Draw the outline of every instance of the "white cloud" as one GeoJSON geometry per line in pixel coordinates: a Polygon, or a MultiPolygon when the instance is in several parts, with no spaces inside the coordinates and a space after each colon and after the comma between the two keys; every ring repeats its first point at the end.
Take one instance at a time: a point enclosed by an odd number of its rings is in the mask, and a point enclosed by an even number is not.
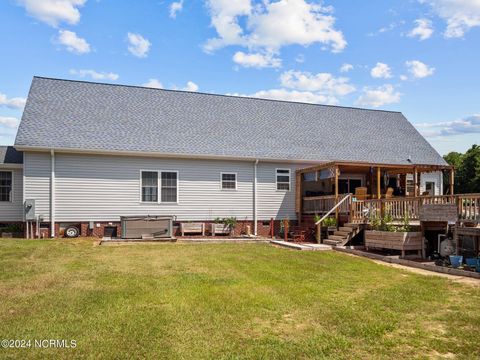
{"type": "Polygon", "coordinates": [[[335,19],[331,14],[333,8],[314,3],[309,3],[304,0],[281,0],[274,2],[266,1],[252,5],[251,0],[208,0],[207,4],[211,18],[211,23],[217,33],[218,37],[210,39],[204,44],[204,51],[212,52],[219,48],[231,45],[238,45],[268,52],[277,52],[284,46],[295,44],[306,46],[316,43],[321,43],[329,46],[333,52],[342,51],[347,45],[342,32],[335,29],[335,19]]]}
{"type": "Polygon", "coordinates": [[[6,117],[0,116],[0,125],[4,126],[8,128],[15,129],[18,127],[19,121],[17,118],[11,117],[6,117]]]}
{"type": "Polygon", "coordinates": [[[400,80],[405,81],[409,80],[408,79],[408,76],[404,75],[401,75],[400,78],[400,80]]]}
{"type": "Polygon", "coordinates": [[[119,75],[115,73],[109,72],[98,72],[94,70],[88,69],[82,69],[78,70],[72,69],[69,71],[71,75],[76,75],[83,78],[85,77],[89,77],[95,80],[110,80],[114,81],[118,79],[119,75]]]}
{"type": "Polygon", "coordinates": [[[424,18],[419,19],[415,20],[416,27],[411,30],[408,34],[409,37],[417,37],[422,41],[427,39],[431,37],[434,31],[431,20],[424,18]]]}
{"type": "Polygon", "coordinates": [[[147,81],[147,82],[142,84],[142,86],[147,87],[155,88],[159,88],[161,89],[165,87],[163,85],[158,79],[152,78],[147,81]]]}
{"type": "Polygon", "coordinates": [[[398,103],[401,97],[401,93],[395,91],[394,85],[387,84],[382,86],[374,88],[370,87],[365,87],[361,96],[357,99],[356,104],[362,106],[366,106],[379,107],[387,104],[398,103]]]}
{"type": "MultiPolygon", "coordinates": [[[[195,83],[192,81],[188,81],[186,85],[184,87],[180,87],[180,88],[175,85],[171,86],[170,89],[179,90],[185,91],[196,92],[199,90],[199,86],[195,83]]],[[[163,89],[167,89],[166,88],[160,80],[154,78],[150,78],[147,82],[142,84],[141,86],[153,88],[163,89]]]]}
{"type": "Polygon", "coordinates": [[[281,74],[280,79],[281,85],[286,88],[294,89],[304,91],[311,91],[332,96],[343,96],[355,91],[355,87],[349,83],[349,79],[345,77],[341,77],[335,78],[331,73],[322,73],[312,74],[308,72],[295,71],[291,70],[281,74]]]}
{"type": "Polygon", "coordinates": [[[183,0],[179,0],[181,1],[173,2],[171,3],[170,7],[170,11],[169,16],[174,19],[176,18],[178,12],[181,12],[183,8],[183,0]]]}
{"type": "Polygon", "coordinates": [[[419,2],[429,4],[438,16],[447,21],[447,27],[444,33],[445,38],[456,38],[463,37],[465,33],[471,29],[471,28],[480,26],[480,0],[419,0],[419,2]]]}
{"type": "Polygon", "coordinates": [[[424,78],[433,75],[435,68],[431,67],[430,67],[422,62],[417,60],[411,60],[413,61],[408,61],[405,63],[407,67],[410,74],[415,78],[424,78]]]}
{"type": "Polygon", "coordinates": [[[467,134],[473,134],[480,133],[480,114],[476,114],[462,119],[457,120],[444,122],[432,123],[414,124],[419,130],[423,134],[428,137],[449,136],[467,134]]]}
{"type": "Polygon", "coordinates": [[[78,37],[76,33],[71,31],[65,30],[59,30],[57,41],[62,45],[66,47],[68,51],[77,54],[84,54],[90,52],[90,46],[86,40],[82,38],[78,37]]]}
{"type": "Polygon", "coordinates": [[[345,73],[346,73],[354,69],[354,66],[351,64],[345,63],[341,66],[340,71],[340,72],[345,73]]]}
{"type": "Polygon", "coordinates": [[[264,54],[260,53],[252,53],[248,54],[241,51],[237,51],[233,57],[233,61],[243,67],[264,68],[270,67],[271,68],[277,68],[281,66],[281,59],[277,58],[271,53],[264,54]]]}
{"type": "Polygon", "coordinates": [[[6,106],[7,108],[14,109],[21,109],[25,106],[26,100],[25,98],[20,97],[8,98],[7,95],[0,93],[0,106],[6,106]]]}
{"type": "Polygon", "coordinates": [[[80,19],[80,13],[78,8],[83,6],[86,2],[86,0],[17,0],[20,5],[24,7],[29,15],[56,28],[60,22],[65,22],[73,25],[78,23],[80,19]]]}
{"type": "Polygon", "coordinates": [[[187,91],[193,92],[197,92],[199,90],[199,86],[195,83],[191,81],[188,81],[186,86],[182,88],[182,90],[187,91]]]}
{"type": "Polygon", "coordinates": [[[371,76],[374,78],[390,78],[392,77],[391,72],[391,68],[387,64],[379,62],[378,61],[375,67],[371,69],[371,76]]]}
{"type": "Polygon", "coordinates": [[[146,57],[149,51],[151,45],[150,41],[145,38],[141,35],[136,33],[130,33],[130,31],[127,35],[128,42],[129,44],[128,49],[131,54],[137,57],[141,58],[146,57]]]}
{"type": "Polygon", "coordinates": [[[302,91],[282,89],[273,89],[269,90],[262,90],[255,93],[249,94],[237,94],[239,93],[227,94],[228,95],[239,96],[243,96],[268,99],[310,103],[319,104],[329,104],[333,105],[338,103],[338,100],[334,97],[315,93],[307,91],[302,91]]]}
{"type": "Polygon", "coordinates": [[[295,61],[298,63],[303,63],[305,62],[305,58],[304,54],[300,54],[295,57],[295,61]]]}

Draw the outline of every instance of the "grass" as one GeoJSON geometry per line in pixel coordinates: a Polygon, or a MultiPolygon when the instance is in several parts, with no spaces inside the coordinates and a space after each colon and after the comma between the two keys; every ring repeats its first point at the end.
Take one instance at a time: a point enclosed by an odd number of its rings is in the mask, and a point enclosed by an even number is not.
{"type": "Polygon", "coordinates": [[[266,244],[171,244],[119,246],[93,246],[91,240],[83,239],[71,241],[48,240],[36,241],[1,239],[0,244],[0,339],[57,339],[76,340],[78,346],[73,349],[0,349],[0,358],[164,358],[175,359],[196,358],[333,358],[344,359],[367,358],[432,358],[453,357],[469,359],[480,357],[480,289],[452,282],[444,278],[423,276],[379,265],[367,260],[333,252],[299,252],[276,248],[266,244]]]}

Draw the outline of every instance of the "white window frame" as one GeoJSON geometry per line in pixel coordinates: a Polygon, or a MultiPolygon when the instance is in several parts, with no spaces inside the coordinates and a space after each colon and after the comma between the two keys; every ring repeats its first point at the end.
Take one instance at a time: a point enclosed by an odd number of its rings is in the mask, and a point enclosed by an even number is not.
{"type": "MultiPolygon", "coordinates": [[[[292,172],[290,168],[276,168],[275,171],[275,177],[276,191],[283,192],[290,192],[291,190],[292,181],[291,176],[291,172],[292,172]],[[278,178],[279,174],[278,173],[279,169],[281,171],[288,171],[289,183],[288,181],[289,186],[288,190],[282,189],[278,189],[278,183],[279,185],[278,178]]],[[[284,173],[286,174],[282,174],[279,176],[285,176],[288,174],[284,173]]],[[[284,182],[279,182],[282,184],[287,184],[284,182]]]]}
{"type": "Polygon", "coordinates": [[[0,169],[0,172],[7,172],[11,173],[11,182],[10,199],[7,201],[0,201],[0,203],[13,203],[14,199],[14,171],[10,170],[8,170],[0,169]]]}
{"type": "MultiPolygon", "coordinates": [[[[238,174],[235,172],[221,172],[220,175],[220,190],[225,191],[237,191],[238,179],[238,174]],[[226,175],[235,175],[235,188],[223,188],[223,177],[224,173],[226,175]]],[[[227,181],[229,181],[228,179],[227,181]]]]}
{"type": "Polygon", "coordinates": [[[179,171],[175,170],[161,170],[157,173],[159,173],[159,194],[158,199],[160,204],[179,204],[179,171]],[[174,202],[165,202],[161,200],[162,182],[162,178],[161,174],[164,173],[176,173],[176,201],[174,202]]]}
{"type": "Polygon", "coordinates": [[[158,204],[159,202],[160,197],[159,193],[160,185],[160,174],[159,170],[140,169],[139,174],[139,191],[140,189],[139,198],[139,202],[143,204],[158,204]],[[157,173],[157,201],[143,201],[142,192],[142,173],[145,172],[152,172],[157,173]]]}
{"type": "Polygon", "coordinates": [[[165,170],[141,169],[139,172],[139,203],[147,205],[159,205],[157,204],[174,205],[179,204],[179,189],[180,185],[179,176],[179,170],[165,170]],[[157,173],[157,201],[155,202],[142,201],[142,172],[153,172],[157,173]],[[176,194],[177,202],[162,202],[161,198],[162,182],[162,178],[161,174],[164,173],[168,173],[168,172],[172,173],[176,173],[176,180],[177,178],[176,187],[176,194]]]}

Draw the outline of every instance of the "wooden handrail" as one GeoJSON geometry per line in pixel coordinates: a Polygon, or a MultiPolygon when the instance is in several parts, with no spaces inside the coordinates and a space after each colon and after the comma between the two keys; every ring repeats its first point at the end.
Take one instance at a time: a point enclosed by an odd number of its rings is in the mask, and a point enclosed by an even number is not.
{"type": "Polygon", "coordinates": [[[319,220],[314,224],[317,226],[321,224],[321,222],[322,222],[334,211],[344,202],[352,196],[352,194],[348,194],[344,197],[332,208],[319,220]]]}

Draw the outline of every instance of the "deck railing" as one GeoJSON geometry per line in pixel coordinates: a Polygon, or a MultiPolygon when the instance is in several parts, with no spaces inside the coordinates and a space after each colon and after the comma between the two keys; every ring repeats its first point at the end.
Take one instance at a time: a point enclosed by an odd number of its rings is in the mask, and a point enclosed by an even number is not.
{"type": "MultiPolygon", "coordinates": [[[[473,221],[480,221],[480,194],[460,194],[458,195],[427,196],[411,197],[396,197],[385,199],[356,200],[353,196],[349,201],[345,201],[339,208],[339,213],[349,215],[349,221],[356,222],[363,222],[367,218],[373,214],[380,216],[382,214],[389,213],[395,221],[402,221],[406,216],[411,220],[419,220],[419,212],[421,205],[428,204],[456,204],[458,209],[458,216],[460,220],[473,221]]],[[[322,196],[318,197],[307,197],[303,198],[303,214],[317,214],[322,215],[326,213],[336,205],[335,196],[322,196]]],[[[341,194],[339,201],[345,196],[341,194]]]]}

